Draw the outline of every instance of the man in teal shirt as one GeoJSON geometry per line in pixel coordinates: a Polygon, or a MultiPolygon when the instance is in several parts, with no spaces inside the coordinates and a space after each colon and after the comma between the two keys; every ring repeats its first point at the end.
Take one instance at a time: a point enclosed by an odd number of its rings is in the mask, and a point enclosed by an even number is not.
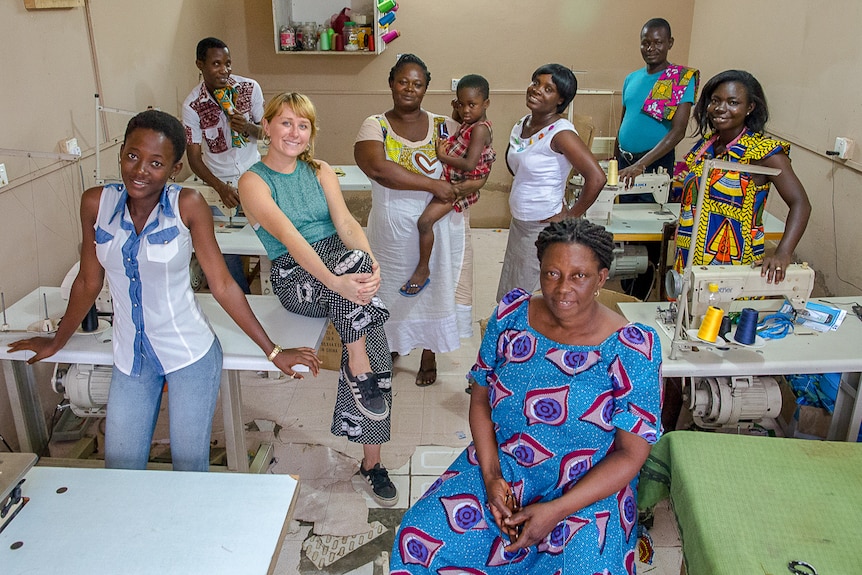
{"type": "MultiPolygon", "coordinates": [[[[625,78],[622,94],[622,114],[615,155],[619,163],[619,182],[629,188],[636,176],[662,168],[673,176],[675,160],[675,148],[684,136],[695,98],[699,76],[697,70],[671,64],[668,60],[668,54],[674,43],[669,22],[662,18],[653,18],[646,22],[641,31],[640,51],[646,66],[631,73],[625,78]]],[[[621,285],[626,292],[642,299],[648,295],[653,282],[653,266],[646,273],[633,280],[623,280],[621,285]]],[[[620,203],[655,203],[652,193],[621,195],[620,203]]],[[[659,245],[647,243],[648,259],[656,265],[659,255],[659,245]]]]}

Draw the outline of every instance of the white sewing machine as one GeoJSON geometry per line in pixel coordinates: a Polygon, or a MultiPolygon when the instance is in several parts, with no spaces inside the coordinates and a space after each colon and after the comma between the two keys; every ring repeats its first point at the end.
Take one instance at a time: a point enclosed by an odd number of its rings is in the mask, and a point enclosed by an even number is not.
{"type": "MultiPolygon", "coordinates": [[[[656,203],[663,204],[667,203],[670,191],[670,176],[665,172],[663,173],[647,173],[636,177],[632,186],[628,189],[621,183],[617,185],[605,185],[599,194],[596,200],[587,210],[585,215],[587,219],[595,223],[606,225],[610,224],[614,204],[618,196],[649,193],[654,196],[656,203]]],[[[570,181],[575,187],[583,187],[583,177],[575,174],[570,181]]]]}
{"type": "MultiPolygon", "coordinates": [[[[718,302],[726,311],[738,311],[743,307],[757,307],[758,311],[777,310],[787,299],[796,311],[804,309],[814,287],[814,272],[807,263],[787,265],[784,281],[777,283],[767,283],[766,278],[761,276],[761,268],[745,266],[692,266],[684,291],[682,276],[672,270],[668,275],[668,294],[678,298],[675,317],[664,317],[658,325],[672,334],[671,358],[691,346],[696,320],[704,315],[711,304],[709,284],[718,284],[718,302]],[[771,296],[779,299],[752,301],[746,298],[771,296]]],[[[769,376],[748,376],[691,378],[684,387],[684,393],[696,424],[702,428],[751,428],[756,422],[777,417],[782,405],[781,392],[776,378],[769,376]]],[[[721,348],[733,347],[737,345],[731,338],[719,344],[721,348]]]]}
{"type": "MultiPolygon", "coordinates": [[[[790,264],[785,270],[784,280],[779,283],[768,283],[766,277],[761,276],[761,268],[746,266],[692,266],[687,308],[689,319],[704,316],[709,305],[709,284],[714,283],[719,286],[718,299],[720,303],[725,303],[727,311],[739,311],[730,307],[735,306],[741,309],[747,302],[735,302],[741,298],[764,297],[782,297],[787,299],[796,311],[804,309],[814,287],[814,272],[806,262],[799,264],[790,264]]],[[[669,278],[668,293],[675,297],[681,293],[681,276],[673,271],[669,278]]],[[[779,308],[783,300],[778,299],[774,309],[779,308]]]]}
{"type": "Polygon", "coordinates": [[[210,207],[215,221],[224,222],[230,222],[230,224],[236,224],[238,228],[243,226],[248,221],[240,209],[226,207],[218,193],[210,186],[202,182],[193,176],[182,183],[183,187],[196,189],[203,197],[210,207]]]}

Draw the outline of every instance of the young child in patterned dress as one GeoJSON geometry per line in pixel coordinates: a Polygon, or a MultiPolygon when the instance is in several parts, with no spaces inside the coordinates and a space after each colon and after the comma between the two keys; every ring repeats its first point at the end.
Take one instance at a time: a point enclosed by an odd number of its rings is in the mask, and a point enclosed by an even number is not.
{"type": "MultiPolygon", "coordinates": [[[[471,74],[461,78],[457,86],[456,97],[453,101],[453,119],[462,123],[458,132],[451,136],[441,132],[436,145],[436,157],[444,164],[443,177],[452,184],[471,179],[481,179],[487,176],[496,157],[492,145],[492,134],[491,123],[487,120],[486,111],[489,105],[489,85],[486,79],[479,75],[471,74]]],[[[430,282],[429,262],[434,242],[433,225],[452,210],[462,212],[479,199],[479,191],[474,191],[450,204],[433,197],[418,220],[420,251],[419,261],[413,275],[399,291],[405,297],[417,296],[430,282]]],[[[440,126],[445,130],[445,123],[440,126]]]]}

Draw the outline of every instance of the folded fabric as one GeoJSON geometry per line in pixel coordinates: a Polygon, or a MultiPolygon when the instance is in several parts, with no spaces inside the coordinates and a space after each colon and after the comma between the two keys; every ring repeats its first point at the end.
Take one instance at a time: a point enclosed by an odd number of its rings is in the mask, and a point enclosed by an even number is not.
{"type": "MultiPolygon", "coordinates": [[[[213,95],[225,113],[229,118],[236,112],[235,103],[237,92],[234,87],[230,86],[222,89],[217,89],[213,91],[213,95]]],[[[247,137],[231,129],[232,146],[235,148],[243,147],[248,141],[247,137]]]]}
{"type": "Polygon", "coordinates": [[[695,97],[699,83],[699,73],[697,69],[671,64],[662,73],[654,85],[643,106],[643,111],[658,121],[671,120],[675,114],[690,81],[695,81],[695,97]]]}

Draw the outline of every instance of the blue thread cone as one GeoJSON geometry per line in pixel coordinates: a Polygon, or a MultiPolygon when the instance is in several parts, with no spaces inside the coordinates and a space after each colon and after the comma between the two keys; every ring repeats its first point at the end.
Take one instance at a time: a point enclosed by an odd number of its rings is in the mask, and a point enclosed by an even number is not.
{"type": "Polygon", "coordinates": [[[751,345],[755,343],[756,339],[756,332],[758,320],[758,312],[752,308],[744,308],[741,312],[734,337],[735,341],[744,345],[751,345]]]}

